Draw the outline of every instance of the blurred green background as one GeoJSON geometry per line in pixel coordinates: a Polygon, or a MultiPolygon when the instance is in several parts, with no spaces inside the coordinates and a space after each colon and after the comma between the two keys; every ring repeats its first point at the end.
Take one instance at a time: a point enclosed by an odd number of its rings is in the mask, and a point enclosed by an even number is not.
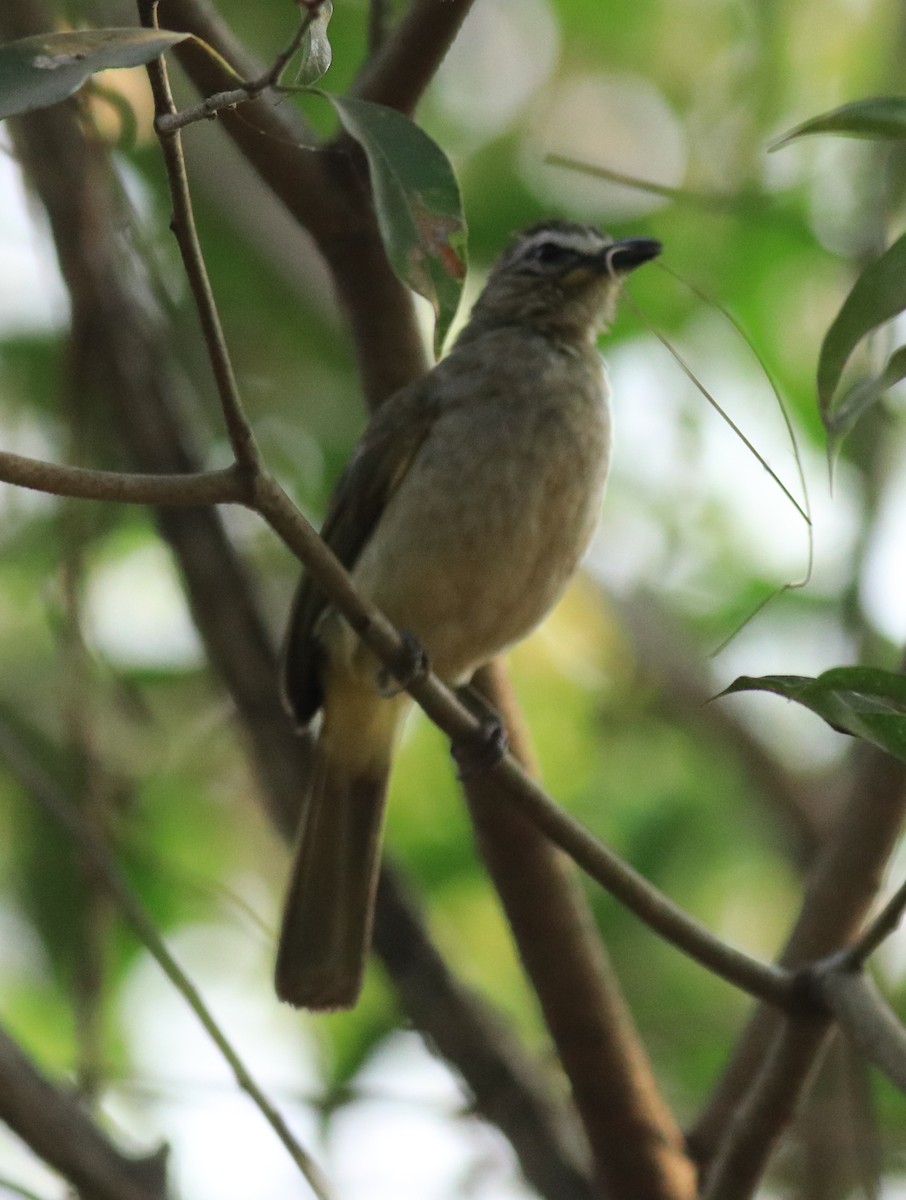
{"type": "MultiPolygon", "coordinates": [[[[831,490],[813,380],[820,341],[859,269],[901,230],[904,159],[898,145],[819,137],[767,154],[766,144],[799,121],[849,100],[897,89],[906,36],[903,6],[890,0],[792,0],[788,2],[479,0],[419,112],[420,122],[451,156],[461,182],[470,234],[470,298],[493,256],[514,230],[552,213],[596,221],[616,235],[654,235],[665,243],[664,265],[632,278],[631,301],[602,345],[614,388],[616,451],[601,527],[584,574],[546,625],[512,656],[515,681],[552,794],[710,928],[763,957],[775,953],[796,911],[810,837],[828,823],[848,781],[848,741],[773,697],[704,702],[739,674],[808,673],[855,662],[895,668],[906,627],[902,396],[890,395],[845,443],[831,490]],[[809,549],[802,519],[649,332],[660,329],[797,496],[796,466],[771,389],[754,355],[705,293],[734,314],[777,381],[795,425],[814,515],[815,563],[809,586],[781,594],[716,657],[708,657],[764,597],[805,572],[809,549]],[[551,166],[546,155],[564,155],[670,189],[669,197],[551,166]]],[[[227,697],[207,672],[173,564],[143,510],[53,501],[0,485],[0,759],[24,753],[58,783],[110,801],[122,862],[168,938],[263,1081],[322,1155],[342,1197],[524,1196],[501,1140],[468,1118],[455,1085],[404,1032],[393,997],[377,967],[355,1013],[314,1019],[278,1010],[268,976],[286,854],[263,819],[227,697]],[[402,1172],[394,1148],[417,1145],[431,1166],[402,1172]]],[[[249,1156],[258,1197],[306,1194],[117,914],[89,901],[66,841],[35,809],[17,771],[0,767],[0,1012],[48,1071],[70,1072],[84,1055],[73,1000],[88,927],[101,957],[103,1008],[97,1044],[112,1122],[143,1145],[166,1136],[186,1196],[249,1196],[249,1156]]],[[[323,270],[306,239],[263,190],[216,125],[199,124],[185,138],[203,244],[244,398],[267,462],[315,520],[364,420],[349,344],[323,270]]],[[[417,884],[441,950],[542,1054],[543,1031],[473,845],[443,739],[416,716],[394,772],[388,846],[417,884]]],[[[62,461],[105,464],[112,433],[67,391],[67,311],[42,216],[6,155],[0,161],[0,441],[8,449],[62,461]]],[[[665,1091],[683,1121],[694,1117],[748,1008],[744,998],[662,944],[597,889],[593,906],[665,1091]]],[[[225,439],[175,248],[143,71],[103,75],[137,110],[136,142],[124,146],[113,107],[94,96],[160,297],[171,311],[173,343],[204,404],[187,415],[208,466],[226,462],[225,439]]],[[[839,1158],[837,1192],[795,1193],[845,1196],[876,1153],[893,1198],[906,1149],[906,1099],[854,1071],[831,1120],[796,1130],[774,1173],[781,1195],[820,1149],[839,1158]]],[[[225,514],[278,639],[298,568],[265,526],[240,511],[225,514]]],[[[291,4],[218,0],[218,9],[264,62],[286,43],[295,16],[291,4]]],[[[335,0],[329,90],[347,88],[364,55],[365,0],[335,0]]],[[[128,3],[59,4],[61,21],[134,24],[128,3]]],[[[12,1142],[0,1140],[0,1174],[51,1184],[12,1142]]],[[[906,956],[895,938],[878,958],[890,994],[903,1000],[906,956]]],[[[884,330],[857,355],[853,370],[868,370],[889,345],[884,330]]],[[[332,119],[320,100],[297,101],[320,129],[332,119]]]]}

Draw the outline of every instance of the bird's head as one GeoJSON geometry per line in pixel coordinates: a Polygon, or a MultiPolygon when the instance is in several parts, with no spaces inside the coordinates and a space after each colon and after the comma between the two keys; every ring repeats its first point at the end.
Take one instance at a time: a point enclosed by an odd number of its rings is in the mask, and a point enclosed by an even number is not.
{"type": "Polygon", "coordinates": [[[518,233],[494,264],[485,287],[473,309],[472,321],[480,326],[524,324],[540,332],[578,340],[591,340],[610,323],[623,279],[631,270],[657,256],[663,248],[657,240],[646,238],[613,239],[590,225],[549,219],[518,233]]]}

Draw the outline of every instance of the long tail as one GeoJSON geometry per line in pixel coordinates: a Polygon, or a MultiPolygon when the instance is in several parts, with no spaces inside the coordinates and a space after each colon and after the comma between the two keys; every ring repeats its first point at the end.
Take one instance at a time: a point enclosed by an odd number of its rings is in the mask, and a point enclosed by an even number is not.
{"type": "MultiPolygon", "coordinates": [[[[302,821],[300,841],[291,872],[277,956],[275,980],[278,997],[294,1006],[322,1010],[353,1007],[360,991],[370,943],[375,893],[380,859],[381,837],[395,721],[389,722],[390,712],[382,711],[380,720],[350,723],[348,711],[341,711],[342,721],[333,720],[328,705],[319,739],[311,789],[302,821]],[[363,741],[370,742],[370,753],[362,754],[363,741]]],[[[377,698],[378,707],[390,709],[391,703],[377,698]]]]}

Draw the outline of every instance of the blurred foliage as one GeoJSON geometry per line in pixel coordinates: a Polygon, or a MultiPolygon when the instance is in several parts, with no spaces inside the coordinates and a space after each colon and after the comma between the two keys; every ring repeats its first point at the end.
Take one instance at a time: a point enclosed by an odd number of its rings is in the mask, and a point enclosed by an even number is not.
{"type": "MultiPolygon", "coordinates": [[[[738,674],[807,674],[846,664],[896,669],[906,595],[901,548],[904,509],[902,394],[888,393],[844,444],[831,496],[814,381],[821,341],[858,274],[902,230],[903,145],[809,138],[768,157],[765,147],[783,131],[832,106],[889,90],[906,40],[903,7],[892,0],[715,3],[711,0],[480,0],[419,113],[425,129],[452,155],[470,229],[470,295],[512,230],[554,213],[598,221],[616,235],[657,235],[672,269],[726,306],[745,328],[777,380],[795,423],[815,510],[816,563],[810,587],[778,597],[712,662],[706,655],[772,590],[803,573],[806,554],[802,522],[626,306],[604,347],[615,386],[616,462],[590,570],[543,629],[512,657],[516,682],[551,792],[662,888],[718,932],[766,957],[779,946],[798,906],[802,857],[768,782],[726,737],[712,710],[723,705],[762,755],[829,816],[846,782],[846,741],[776,700],[745,697],[702,706],[738,674]],[[672,200],[544,164],[545,154],[560,153],[678,190],[672,200]]],[[[229,898],[231,892],[273,927],[286,858],[252,802],[254,786],[226,699],[183,634],[186,607],[172,581],[153,578],[140,552],[156,538],[145,516],[114,507],[83,525],[82,585],[75,617],[61,600],[68,545],[65,505],[0,487],[0,758],[8,740],[75,796],[80,782],[68,705],[83,708],[82,730],[117,801],[112,831],[134,885],[166,933],[205,925],[230,931],[245,988],[255,992],[261,1026],[270,1026],[269,939],[229,898]],[[61,681],[70,623],[77,620],[91,654],[75,699],[61,681]],[[113,593],[104,566],[121,565],[126,587],[113,593]]],[[[212,123],[185,135],[205,251],[245,399],[267,461],[316,518],[364,419],[349,344],[319,262],[212,123]]],[[[388,843],[419,887],[440,946],[463,977],[489,995],[519,1032],[544,1053],[543,1031],[473,845],[442,738],[421,719],[411,721],[394,778],[388,843]]],[[[61,1071],[76,1062],[70,963],[80,938],[81,881],[72,849],[36,814],[20,770],[0,769],[0,937],[10,945],[0,976],[4,1017],[45,1065],[61,1071]]],[[[651,936],[606,896],[590,891],[596,916],[667,1094],[689,1120],[705,1097],[747,1009],[746,1000],[651,936]]],[[[650,268],[631,281],[634,303],[677,347],[791,488],[796,474],[770,390],[742,345],[708,305],[668,275],[650,268]]],[[[171,310],[174,346],[201,399],[191,418],[205,460],[222,463],[224,442],[191,306],[169,237],[164,175],[149,129],[149,99],[138,72],[103,77],[136,105],[138,144],[112,150],[133,209],[132,240],[147,247],[155,286],[171,310]]],[[[72,461],[65,321],[41,307],[0,322],[0,441],[9,449],[72,461]]],[[[320,1048],[310,1095],[341,1101],[363,1062],[401,1019],[377,968],[355,1013],[279,1025],[284,1045],[300,1055],[312,1030],[320,1048]]],[[[142,1031],[131,1018],[138,948],[120,928],[107,950],[107,1067],[113,1080],[142,1074],[142,1031]]],[[[278,639],[297,568],[269,533],[243,514],[227,514],[278,639]]],[[[285,44],[296,12],[289,3],[218,0],[217,7],[264,63],[285,44]]],[[[362,0],[336,0],[326,89],[343,92],[364,55],[366,8],[362,0]]],[[[873,1079],[886,1163],[894,1173],[906,1152],[906,1099],[873,1079]]],[[[130,5],[75,0],[60,6],[74,22],[133,24],[130,5]]],[[[883,328],[853,353],[853,383],[875,376],[892,348],[883,328]]],[[[903,955],[892,949],[883,965],[892,995],[906,1008],[903,955]]],[[[236,986],[228,955],[207,985],[236,986]]],[[[148,1119],[174,1137],[164,1098],[148,1119]]],[[[100,99],[96,116],[115,144],[117,125],[100,99]]],[[[326,105],[294,98],[317,123],[326,105]]],[[[46,236],[35,213],[34,244],[46,236]]]]}

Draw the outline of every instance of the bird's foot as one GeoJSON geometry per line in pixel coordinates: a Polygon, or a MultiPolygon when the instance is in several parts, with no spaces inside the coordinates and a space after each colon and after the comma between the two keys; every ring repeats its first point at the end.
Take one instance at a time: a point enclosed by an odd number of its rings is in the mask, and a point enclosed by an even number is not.
{"type": "Polygon", "coordinates": [[[489,770],[502,760],[508,749],[508,735],[502,718],[481,693],[470,684],[456,689],[457,695],[462,702],[479,721],[479,727],[475,734],[452,744],[451,753],[457,765],[458,779],[464,780],[489,770]]]}
{"type": "Polygon", "coordinates": [[[377,674],[377,687],[382,697],[389,699],[396,697],[406,690],[417,680],[425,676],[430,669],[428,657],[423,647],[416,637],[407,631],[398,631],[402,644],[401,650],[393,667],[381,666],[377,674]]]}

